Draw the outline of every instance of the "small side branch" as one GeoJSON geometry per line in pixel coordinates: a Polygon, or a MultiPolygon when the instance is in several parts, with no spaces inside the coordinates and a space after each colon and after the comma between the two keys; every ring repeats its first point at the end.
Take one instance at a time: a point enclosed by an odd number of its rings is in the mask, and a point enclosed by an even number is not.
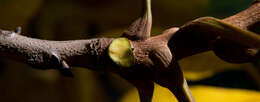
{"type": "Polygon", "coordinates": [[[152,25],[152,21],[151,4],[151,0],[143,0],[143,8],[142,17],[139,18],[133,22],[123,34],[123,36],[128,38],[132,40],[145,40],[149,38],[150,36],[151,29],[152,25]]]}

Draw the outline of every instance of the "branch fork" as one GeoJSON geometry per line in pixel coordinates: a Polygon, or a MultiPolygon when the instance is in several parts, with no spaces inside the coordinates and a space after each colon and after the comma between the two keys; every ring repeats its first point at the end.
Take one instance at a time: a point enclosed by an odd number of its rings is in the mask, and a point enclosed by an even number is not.
{"type": "Polygon", "coordinates": [[[62,75],[69,76],[73,76],[69,66],[83,67],[98,71],[107,71],[115,73],[126,79],[135,86],[138,90],[141,102],[151,102],[154,88],[154,82],[162,86],[167,88],[175,95],[179,102],[195,102],[195,101],[190,92],[182,71],[177,62],[179,60],[186,57],[206,51],[213,50],[217,56],[226,61],[233,63],[244,63],[259,59],[260,40],[260,36],[249,30],[256,26],[255,25],[260,23],[260,0],[255,0],[251,7],[235,15],[221,20],[211,17],[202,17],[187,23],[180,27],[175,27],[165,30],[161,35],[150,37],[150,34],[152,25],[151,0],[143,0],[143,12],[142,16],[133,22],[121,37],[128,38],[134,58],[134,64],[128,68],[123,68],[119,66],[110,59],[108,53],[108,49],[111,44],[116,38],[99,38],[83,40],[59,41],[54,41],[44,40],[26,37],[21,35],[21,28],[19,27],[14,31],[0,30],[0,56],[4,58],[8,58],[22,62],[27,63],[35,68],[44,69],[58,69],[62,75]]]}

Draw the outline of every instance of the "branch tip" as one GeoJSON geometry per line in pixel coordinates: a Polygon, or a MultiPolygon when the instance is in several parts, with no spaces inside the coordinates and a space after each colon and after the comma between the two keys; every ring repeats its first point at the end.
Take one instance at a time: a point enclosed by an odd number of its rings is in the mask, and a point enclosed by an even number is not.
{"type": "Polygon", "coordinates": [[[126,37],[132,40],[144,40],[150,37],[150,34],[152,25],[152,21],[151,6],[151,0],[143,0],[143,8],[142,17],[139,18],[133,22],[123,34],[123,35],[121,36],[126,37]]]}

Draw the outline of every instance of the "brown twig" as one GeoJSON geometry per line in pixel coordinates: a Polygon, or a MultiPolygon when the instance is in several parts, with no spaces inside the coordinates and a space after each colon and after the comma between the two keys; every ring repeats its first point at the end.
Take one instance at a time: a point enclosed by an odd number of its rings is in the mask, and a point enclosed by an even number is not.
{"type": "Polygon", "coordinates": [[[29,38],[18,34],[18,33],[11,31],[1,30],[0,33],[0,55],[4,57],[8,58],[27,63],[35,67],[36,68],[47,69],[51,68],[58,69],[63,66],[68,66],[64,64],[67,64],[73,66],[78,66],[82,67],[93,68],[93,70],[100,70],[95,67],[96,66],[100,63],[101,59],[103,62],[103,57],[106,56],[106,50],[109,44],[113,38],[101,38],[85,40],[63,41],[54,41],[42,40],[33,38],[29,38]]]}
{"type": "Polygon", "coordinates": [[[0,55],[4,58],[8,58],[30,64],[36,68],[47,69],[51,68],[58,69],[65,75],[70,76],[69,66],[78,66],[100,71],[108,71],[116,73],[135,85],[138,89],[142,102],[149,102],[151,101],[153,86],[153,82],[155,82],[170,89],[175,95],[180,102],[193,102],[194,100],[189,92],[187,85],[182,72],[178,65],[177,60],[206,51],[212,50],[223,60],[235,63],[249,62],[259,57],[260,40],[260,36],[254,33],[249,31],[253,26],[259,23],[260,19],[260,4],[259,0],[256,0],[252,6],[244,11],[230,17],[220,20],[215,18],[209,17],[200,18],[192,21],[179,28],[175,27],[167,30],[160,35],[154,37],[150,37],[150,33],[152,21],[150,4],[150,0],[146,0],[144,13],[142,17],[138,19],[123,33],[123,37],[130,39],[132,49],[134,57],[134,65],[129,68],[123,68],[118,66],[110,60],[107,53],[107,49],[111,42],[115,38],[100,38],[85,40],[61,41],[50,41],[31,38],[19,35],[20,31],[19,29],[15,32],[12,31],[0,30],[0,55]]]}
{"type": "Polygon", "coordinates": [[[255,2],[251,7],[235,15],[226,18],[221,21],[211,17],[205,17],[197,19],[188,23],[181,27],[176,33],[172,33],[174,35],[169,42],[169,46],[176,56],[175,59],[179,59],[209,50],[213,50],[219,57],[226,61],[234,63],[239,63],[252,61],[254,59],[259,58],[258,50],[260,45],[259,42],[260,37],[256,34],[249,31],[251,26],[259,23],[260,19],[260,11],[259,13],[260,6],[260,2],[255,2]]]}

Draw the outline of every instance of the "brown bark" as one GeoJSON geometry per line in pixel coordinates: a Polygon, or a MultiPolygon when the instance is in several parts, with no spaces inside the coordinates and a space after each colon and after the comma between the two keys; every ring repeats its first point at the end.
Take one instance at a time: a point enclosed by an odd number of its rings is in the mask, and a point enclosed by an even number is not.
{"type": "Polygon", "coordinates": [[[106,50],[109,44],[113,39],[114,38],[101,38],[85,40],[59,41],[53,41],[43,40],[32,38],[26,37],[18,34],[18,33],[11,31],[1,30],[0,33],[0,46],[1,56],[19,61],[27,63],[35,67],[36,68],[47,69],[52,68],[57,69],[61,67],[65,64],[71,65],[72,66],[76,66],[89,68],[93,68],[93,70],[99,70],[96,66],[101,62],[103,62],[105,56],[107,56],[106,50]]]}
{"type": "Polygon", "coordinates": [[[107,49],[109,45],[114,38],[99,38],[84,40],[60,41],[49,41],[26,37],[18,34],[19,30],[15,32],[12,31],[0,30],[0,55],[4,58],[8,58],[30,64],[35,68],[46,69],[52,68],[62,70],[60,71],[66,75],[70,75],[68,70],[69,66],[75,66],[87,68],[100,71],[108,71],[116,73],[135,85],[138,89],[143,102],[150,101],[151,96],[153,88],[153,82],[155,82],[170,89],[177,97],[180,102],[185,102],[194,101],[194,100],[189,92],[181,70],[178,65],[177,60],[212,49],[221,59],[234,63],[241,63],[251,61],[260,57],[259,53],[260,43],[260,36],[255,33],[248,31],[253,27],[260,22],[260,4],[259,0],[256,0],[252,6],[244,11],[230,17],[220,20],[210,17],[205,17],[194,20],[177,29],[177,27],[171,28],[165,31],[161,35],[150,37],[150,31],[152,22],[151,19],[150,4],[150,0],[146,0],[146,7],[148,8],[142,17],[137,20],[124,32],[123,36],[128,38],[131,42],[133,52],[135,60],[134,65],[129,68],[123,68],[118,66],[109,59],[107,49]],[[152,87],[142,87],[147,85],[152,87]]]}
{"type": "Polygon", "coordinates": [[[260,15],[259,8],[260,10],[260,5],[259,1],[255,1],[253,5],[249,8],[237,14],[227,18],[223,19],[223,23],[227,23],[231,26],[237,27],[239,28],[234,28],[241,31],[233,32],[228,30],[228,26],[221,26],[224,28],[218,28],[216,24],[212,26],[206,25],[202,23],[209,21],[214,18],[209,17],[205,17],[199,18],[186,24],[179,29],[174,35],[169,42],[169,46],[173,52],[177,55],[174,58],[179,59],[209,50],[213,50],[219,57],[226,61],[234,63],[239,63],[252,61],[252,60],[260,57],[258,52],[259,46],[259,41],[260,37],[255,33],[248,31],[255,25],[259,23],[260,19],[260,15]],[[247,32],[243,34],[240,32],[247,32]]]}

